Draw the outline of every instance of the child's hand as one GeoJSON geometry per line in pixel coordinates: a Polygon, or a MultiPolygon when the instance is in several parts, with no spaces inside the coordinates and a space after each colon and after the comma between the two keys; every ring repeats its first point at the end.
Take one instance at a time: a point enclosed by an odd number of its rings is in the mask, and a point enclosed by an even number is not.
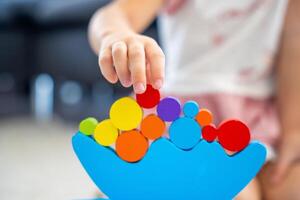
{"type": "Polygon", "coordinates": [[[156,89],[160,89],[162,87],[164,76],[164,71],[165,61],[164,54],[154,39],[131,32],[119,32],[115,33],[112,33],[105,36],[100,47],[99,58],[99,63],[102,75],[111,83],[116,83],[119,79],[124,88],[133,85],[135,93],[143,93],[146,88],[146,82],[149,81],[156,89]]]}
{"type": "Polygon", "coordinates": [[[298,132],[294,132],[285,134],[282,139],[282,141],[279,148],[279,154],[275,167],[275,173],[272,181],[275,183],[278,183],[283,180],[285,176],[288,172],[291,166],[296,162],[300,160],[300,131],[298,132]]]}

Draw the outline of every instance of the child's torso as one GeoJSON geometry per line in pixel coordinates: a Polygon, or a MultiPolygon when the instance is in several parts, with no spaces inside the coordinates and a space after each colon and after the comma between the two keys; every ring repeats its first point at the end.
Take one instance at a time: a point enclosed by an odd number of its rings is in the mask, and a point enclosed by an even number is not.
{"type": "Polygon", "coordinates": [[[167,79],[165,89],[166,93],[181,94],[185,95],[202,93],[225,92],[239,94],[254,97],[264,97],[269,96],[273,93],[272,82],[272,62],[277,48],[287,4],[287,0],[233,0],[229,1],[211,0],[188,0],[182,9],[173,15],[162,14],[159,19],[160,31],[164,49],[167,59],[167,79]]]}

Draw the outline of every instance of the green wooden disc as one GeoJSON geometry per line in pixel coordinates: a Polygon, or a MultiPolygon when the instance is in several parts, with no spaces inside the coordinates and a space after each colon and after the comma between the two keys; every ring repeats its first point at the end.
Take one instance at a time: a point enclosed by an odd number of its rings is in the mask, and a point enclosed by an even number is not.
{"type": "Polygon", "coordinates": [[[86,135],[91,135],[93,134],[96,127],[98,123],[97,119],[96,119],[92,117],[89,117],[85,119],[80,122],[79,129],[80,132],[86,135]]]}

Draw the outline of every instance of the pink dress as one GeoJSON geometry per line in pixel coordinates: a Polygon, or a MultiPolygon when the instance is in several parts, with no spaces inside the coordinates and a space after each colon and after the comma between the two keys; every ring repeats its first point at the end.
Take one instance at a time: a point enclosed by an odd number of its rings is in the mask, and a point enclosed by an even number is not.
{"type": "Polygon", "coordinates": [[[250,128],[253,139],[258,139],[270,147],[269,156],[272,157],[272,148],[276,145],[280,130],[276,106],[274,100],[275,93],[274,80],[274,66],[273,62],[278,46],[288,0],[233,0],[229,1],[209,0],[184,0],[179,10],[169,13],[163,12],[160,17],[159,24],[163,50],[166,55],[167,63],[166,83],[163,90],[163,94],[179,97],[182,103],[187,100],[196,100],[200,106],[210,109],[214,116],[214,122],[217,126],[221,121],[231,118],[236,118],[245,122],[250,128]]]}

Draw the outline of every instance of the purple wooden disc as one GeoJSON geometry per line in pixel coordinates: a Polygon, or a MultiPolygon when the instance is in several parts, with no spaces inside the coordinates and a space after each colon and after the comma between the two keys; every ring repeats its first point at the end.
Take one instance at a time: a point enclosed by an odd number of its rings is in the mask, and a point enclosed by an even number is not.
{"type": "Polygon", "coordinates": [[[168,122],[176,120],[180,115],[181,111],[181,106],[179,100],[173,97],[166,97],[160,101],[157,107],[157,113],[160,118],[165,121],[169,121],[168,122]]]}

